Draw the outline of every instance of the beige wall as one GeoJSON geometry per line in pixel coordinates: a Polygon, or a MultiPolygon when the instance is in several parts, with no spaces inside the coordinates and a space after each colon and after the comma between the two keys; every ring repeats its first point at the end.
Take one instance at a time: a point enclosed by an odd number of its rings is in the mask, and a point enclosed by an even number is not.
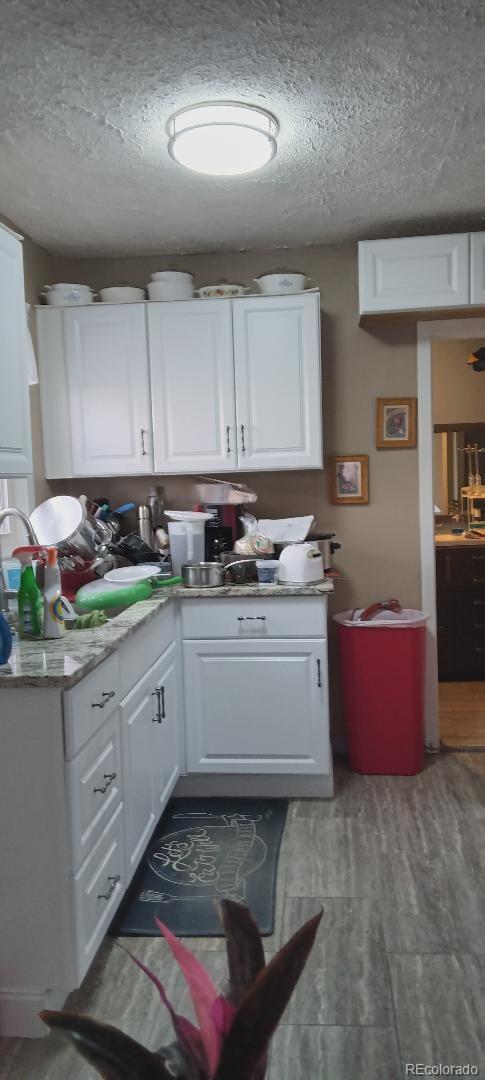
{"type": "Polygon", "coordinates": [[[472,366],[466,363],[467,357],[485,344],[483,340],[465,340],[435,341],[432,346],[432,407],[434,424],[465,424],[485,421],[485,372],[475,372],[472,366]]]}
{"type": "MultiPolygon", "coordinates": [[[[284,251],[265,251],[182,256],[171,258],[144,257],[112,259],[57,260],[58,280],[81,281],[97,288],[121,282],[145,286],[152,271],[171,267],[193,271],[196,286],[224,278],[247,284],[259,274],[281,265],[306,272],[322,291],[323,333],[325,453],[368,453],[370,458],[370,501],[368,506],[336,507],[328,504],[326,471],[245,474],[242,478],[259,493],[257,510],[263,517],[314,512],[319,530],[334,530],[343,546],[336,561],[342,577],[331,605],[336,610],[370,603],[377,598],[398,595],[404,605],[418,607],[420,603],[418,521],[418,467],[416,450],[378,451],[375,447],[375,400],[377,396],[416,395],[416,331],[413,325],[382,326],[376,334],[358,328],[357,254],[354,246],[325,246],[284,251]]],[[[51,483],[52,492],[105,494],[114,501],[144,501],[150,480],[133,479],[51,483]]],[[[194,494],[190,478],[164,478],[169,503],[190,506],[194,494]]]]}

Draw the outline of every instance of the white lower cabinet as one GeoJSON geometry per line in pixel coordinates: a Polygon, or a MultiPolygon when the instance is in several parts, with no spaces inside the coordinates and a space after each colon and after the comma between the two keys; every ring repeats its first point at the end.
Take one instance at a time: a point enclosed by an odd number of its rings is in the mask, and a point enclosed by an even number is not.
{"type": "Polygon", "coordinates": [[[326,641],[296,639],[292,640],[237,640],[184,642],[184,657],[187,753],[189,772],[236,773],[327,773],[330,768],[326,647],[326,641]]]}
{"type": "Polygon", "coordinates": [[[125,816],[125,840],[127,869],[130,877],[137,866],[156,823],[178,777],[178,704],[175,647],[173,643],[154,664],[153,664],[123,701],[120,708],[125,816]]]}
{"type": "Polygon", "coordinates": [[[75,985],[80,984],[105,934],[128,883],[125,871],[125,856],[123,838],[123,807],[121,803],[89,856],[72,881],[73,898],[75,985]]]}

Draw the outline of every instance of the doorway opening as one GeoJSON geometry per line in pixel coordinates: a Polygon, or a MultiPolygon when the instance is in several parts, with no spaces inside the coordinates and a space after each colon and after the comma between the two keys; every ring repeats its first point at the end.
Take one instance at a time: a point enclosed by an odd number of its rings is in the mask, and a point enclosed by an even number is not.
{"type": "Polygon", "coordinates": [[[485,344],[485,320],[475,319],[418,324],[418,339],[420,515],[421,519],[421,561],[423,604],[430,616],[427,682],[427,743],[434,748],[474,750],[485,750],[485,371],[475,369],[467,359],[485,344]]]}

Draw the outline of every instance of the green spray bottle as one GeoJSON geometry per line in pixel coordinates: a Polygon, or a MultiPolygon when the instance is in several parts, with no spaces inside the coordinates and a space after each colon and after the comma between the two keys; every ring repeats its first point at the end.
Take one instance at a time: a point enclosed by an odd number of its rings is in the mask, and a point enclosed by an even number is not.
{"type": "Polygon", "coordinates": [[[19,637],[31,639],[42,638],[43,634],[43,600],[42,593],[36,581],[35,572],[32,563],[32,558],[41,554],[42,549],[34,546],[17,547],[12,555],[21,561],[21,576],[18,597],[19,637]]]}

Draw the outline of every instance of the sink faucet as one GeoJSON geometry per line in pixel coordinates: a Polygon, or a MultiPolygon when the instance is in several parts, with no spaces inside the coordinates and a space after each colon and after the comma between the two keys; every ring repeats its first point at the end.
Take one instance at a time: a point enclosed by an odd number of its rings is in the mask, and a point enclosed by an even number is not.
{"type": "MultiPolygon", "coordinates": [[[[7,507],[0,511],[0,527],[6,518],[13,516],[19,518],[24,524],[30,546],[37,546],[39,542],[28,517],[20,510],[14,507],[7,507]]],[[[0,612],[8,612],[8,600],[10,592],[6,587],[0,560],[0,612]]]]}

